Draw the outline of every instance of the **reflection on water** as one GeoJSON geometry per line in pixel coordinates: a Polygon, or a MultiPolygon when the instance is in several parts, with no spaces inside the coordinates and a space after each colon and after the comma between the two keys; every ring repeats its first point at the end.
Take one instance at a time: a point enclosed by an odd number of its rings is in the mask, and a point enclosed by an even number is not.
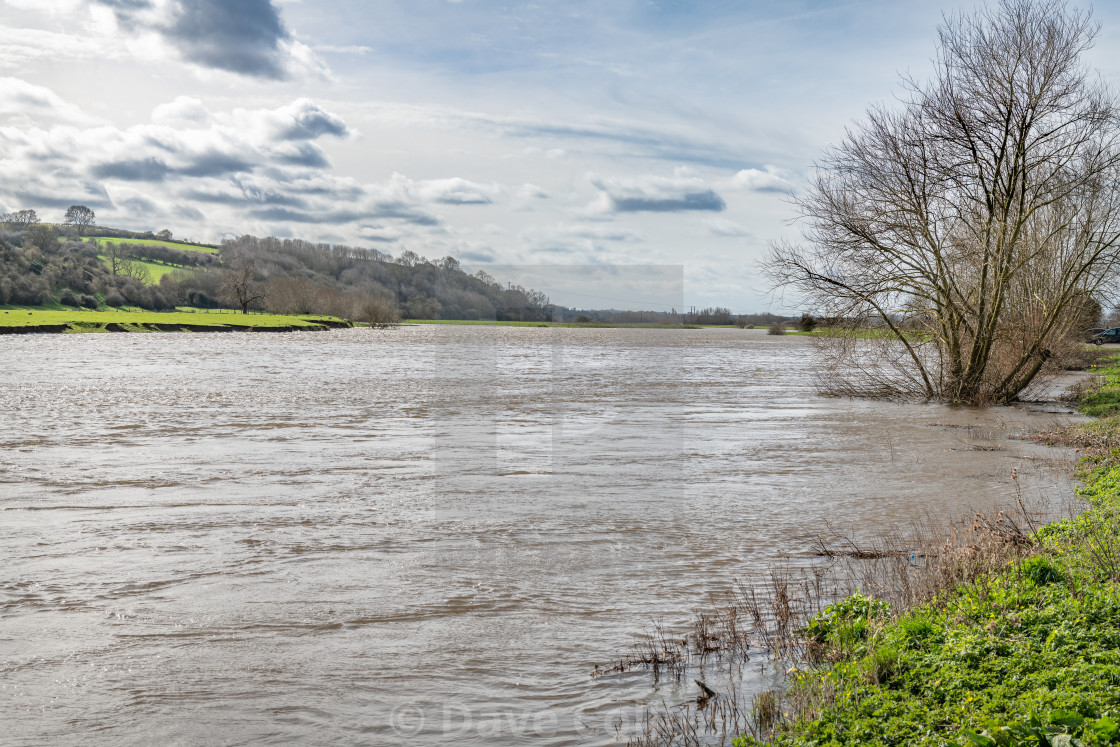
{"type": "Polygon", "coordinates": [[[693,697],[687,689],[660,688],[643,672],[591,679],[593,666],[619,656],[659,617],[669,629],[684,625],[692,609],[717,601],[734,576],[749,578],[780,555],[807,556],[814,531],[829,521],[846,531],[867,532],[926,510],[944,514],[995,505],[1013,496],[1010,471],[1017,466],[1026,495],[1066,495],[1069,483],[1038,465],[1064,454],[1006,436],[1059,416],[1035,412],[859,402],[815,397],[812,351],[806,339],[738,331],[423,327],[279,335],[105,335],[1,338],[0,450],[0,705],[7,736],[20,744],[173,742],[414,744],[449,739],[465,744],[610,744],[652,703],[693,697]]]}

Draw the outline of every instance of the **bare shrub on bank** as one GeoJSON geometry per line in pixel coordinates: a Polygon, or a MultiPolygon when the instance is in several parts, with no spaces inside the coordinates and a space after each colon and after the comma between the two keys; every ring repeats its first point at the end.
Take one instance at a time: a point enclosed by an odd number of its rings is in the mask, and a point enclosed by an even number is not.
{"type": "Polygon", "coordinates": [[[1087,12],[1073,10],[1060,0],[1003,0],[993,7],[949,18],[940,30],[935,72],[929,82],[904,79],[905,99],[900,109],[875,108],[822,158],[807,190],[794,199],[802,219],[805,244],[773,244],[767,270],[776,285],[794,290],[809,305],[863,335],[836,335],[824,341],[845,381],[836,388],[849,393],[1001,404],[1017,397],[1071,348],[1091,305],[1106,298],[1120,270],[1120,118],[1114,93],[1089,72],[1081,61],[1100,29],[1087,12]],[[868,328],[881,332],[880,339],[868,339],[868,328]]]}
{"type": "Polygon", "coordinates": [[[400,323],[400,316],[396,305],[392,299],[382,296],[373,296],[358,304],[356,318],[374,328],[384,328],[400,323]]]}

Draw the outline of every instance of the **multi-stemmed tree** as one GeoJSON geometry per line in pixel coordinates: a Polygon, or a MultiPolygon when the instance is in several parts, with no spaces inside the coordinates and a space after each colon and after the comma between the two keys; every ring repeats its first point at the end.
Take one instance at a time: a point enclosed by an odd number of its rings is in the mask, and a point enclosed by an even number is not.
{"type": "Polygon", "coordinates": [[[803,224],[804,242],[774,244],[767,269],[778,285],[792,288],[824,316],[849,322],[859,333],[830,339],[839,391],[890,396],[915,396],[965,402],[1006,402],[1019,396],[1070,342],[1095,299],[1104,301],[1120,270],[1120,118],[1114,94],[1087,69],[1082,59],[1099,31],[1088,12],[1073,10],[1059,0],[1002,0],[992,8],[948,18],[940,30],[935,73],[927,83],[906,79],[902,106],[874,108],[821,158],[809,188],[795,199],[803,224]]]}

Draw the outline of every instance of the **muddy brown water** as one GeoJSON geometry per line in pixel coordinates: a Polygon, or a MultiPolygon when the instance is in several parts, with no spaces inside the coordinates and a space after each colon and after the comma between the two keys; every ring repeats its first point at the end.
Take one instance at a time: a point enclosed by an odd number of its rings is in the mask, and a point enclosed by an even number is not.
{"type": "Polygon", "coordinates": [[[811,536],[826,522],[865,534],[926,511],[944,515],[1001,504],[1014,496],[1013,467],[1025,495],[1057,502],[1072,492],[1067,478],[1046,466],[1066,453],[1008,437],[1064,417],[1060,407],[976,409],[853,401],[815,396],[812,348],[807,339],[736,330],[627,330],[418,326],[385,331],[362,329],[270,336],[182,334],[7,337],[0,346],[0,742],[115,744],[601,744],[623,739],[648,704],[692,699],[694,686],[656,683],[643,671],[591,679],[593,666],[619,659],[659,617],[668,630],[683,629],[692,610],[716,603],[735,577],[751,579],[782,555],[808,556],[811,536]]]}

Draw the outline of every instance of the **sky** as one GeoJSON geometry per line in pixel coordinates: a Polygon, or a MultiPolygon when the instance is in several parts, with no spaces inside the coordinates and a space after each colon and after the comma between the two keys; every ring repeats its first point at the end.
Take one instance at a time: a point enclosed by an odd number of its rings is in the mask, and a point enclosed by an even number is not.
{"type": "MultiPolygon", "coordinates": [[[[941,14],[977,6],[886,1],[736,0],[536,0],[0,0],[0,212],[34,208],[43,220],[58,221],[69,204],[94,208],[98,224],[140,230],[170,229],[176,237],[212,242],[249,233],[366,246],[398,256],[407,249],[434,260],[450,254],[472,269],[529,267],[536,286],[564,305],[656,309],[672,295],[617,279],[649,274],[625,268],[664,267],[684,306],[726,306],[739,313],[796,309],[797,301],[771,289],[759,266],[771,241],[799,236],[792,196],[803,188],[816,160],[870,105],[896,102],[900,74],[928,76],[941,14]],[[605,282],[576,297],[578,271],[548,273],[552,265],[609,269],[605,282]]],[[[1120,78],[1120,1],[1094,6],[1103,31],[1088,61],[1111,83],[1120,78]]]]}

